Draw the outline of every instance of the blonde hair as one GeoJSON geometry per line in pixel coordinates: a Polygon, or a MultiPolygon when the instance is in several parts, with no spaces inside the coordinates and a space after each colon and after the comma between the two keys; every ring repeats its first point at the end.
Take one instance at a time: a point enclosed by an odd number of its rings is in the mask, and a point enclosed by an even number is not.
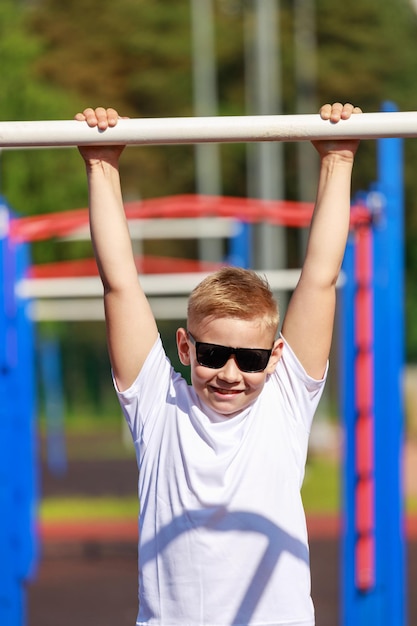
{"type": "Polygon", "coordinates": [[[188,321],[193,324],[200,324],[204,318],[212,317],[217,318],[235,318],[247,320],[257,319],[275,336],[279,322],[279,312],[277,302],[265,277],[261,277],[255,271],[234,267],[224,267],[205,278],[191,293],[188,303],[188,321]]]}

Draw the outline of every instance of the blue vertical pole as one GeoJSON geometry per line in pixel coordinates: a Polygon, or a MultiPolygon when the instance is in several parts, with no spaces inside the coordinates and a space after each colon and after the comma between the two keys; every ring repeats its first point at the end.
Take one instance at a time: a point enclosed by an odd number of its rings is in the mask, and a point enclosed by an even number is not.
{"type": "Polygon", "coordinates": [[[251,242],[252,227],[249,223],[241,221],[236,224],[234,232],[229,241],[228,260],[230,264],[238,267],[247,268],[252,267],[251,242]]]}
{"type": "Polygon", "coordinates": [[[42,339],[39,343],[40,367],[45,398],[45,408],[47,428],[47,455],[48,467],[52,473],[58,476],[65,474],[67,467],[64,427],[64,403],[62,383],[61,358],[59,344],[56,339],[42,339]]]}
{"type": "MultiPolygon", "coordinates": [[[[385,200],[385,205],[379,219],[375,223],[374,253],[375,307],[375,436],[377,547],[377,584],[383,591],[383,624],[387,626],[404,626],[407,620],[406,611],[405,551],[403,482],[401,471],[404,430],[404,415],[402,381],[404,365],[404,210],[403,187],[403,140],[399,138],[380,139],[377,144],[378,158],[378,189],[385,200]]],[[[395,111],[395,106],[387,102],[383,107],[384,111],[395,111]]]]}
{"type": "Polygon", "coordinates": [[[355,358],[354,327],[355,278],[354,265],[354,235],[350,234],[344,257],[342,272],[344,277],[344,283],[339,293],[339,369],[340,408],[345,432],[344,439],[342,485],[342,492],[341,499],[342,503],[341,520],[342,524],[340,581],[341,592],[340,615],[340,623],[344,626],[357,623],[356,619],[354,582],[355,574],[354,548],[355,544],[355,457],[354,438],[356,414],[355,409],[355,397],[354,362],[355,358]]]}
{"type": "MultiPolygon", "coordinates": [[[[20,298],[14,292],[15,308],[13,323],[16,330],[16,361],[13,368],[12,396],[15,400],[15,409],[13,417],[12,442],[13,450],[14,494],[13,510],[14,556],[16,575],[16,584],[20,598],[20,624],[26,624],[26,585],[34,575],[38,557],[37,550],[37,468],[35,378],[34,371],[34,329],[30,317],[31,302],[20,298]]],[[[14,288],[22,278],[26,276],[30,263],[28,244],[13,245],[15,281],[14,288]]]]}
{"type": "MultiPolygon", "coordinates": [[[[15,292],[16,309],[17,349],[18,360],[14,370],[15,388],[19,398],[14,426],[14,441],[17,448],[15,458],[19,460],[20,470],[18,474],[17,499],[17,507],[18,523],[21,551],[21,581],[27,581],[34,573],[37,562],[37,527],[38,479],[37,468],[38,462],[37,451],[37,411],[35,369],[35,331],[31,316],[32,301],[20,298],[15,292]]],[[[15,265],[16,277],[15,288],[21,279],[26,278],[31,263],[29,245],[21,243],[15,246],[15,265]]]]}
{"type": "Polygon", "coordinates": [[[9,210],[4,204],[0,202],[0,223],[1,227],[0,250],[0,512],[0,623],[5,625],[20,624],[21,616],[21,598],[17,580],[16,555],[13,547],[14,497],[14,485],[15,477],[13,471],[14,458],[13,435],[14,399],[11,394],[13,379],[13,370],[15,362],[15,352],[16,334],[12,322],[14,310],[13,303],[13,260],[8,236],[9,210]]]}
{"type": "Polygon", "coordinates": [[[27,303],[19,300],[16,294],[16,285],[26,272],[28,265],[27,247],[11,242],[8,233],[11,216],[8,207],[0,200],[0,513],[0,625],[5,626],[21,626],[25,621],[25,585],[33,570],[36,559],[35,511],[36,501],[34,412],[34,379],[32,326],[28,316],[27,303]]]}

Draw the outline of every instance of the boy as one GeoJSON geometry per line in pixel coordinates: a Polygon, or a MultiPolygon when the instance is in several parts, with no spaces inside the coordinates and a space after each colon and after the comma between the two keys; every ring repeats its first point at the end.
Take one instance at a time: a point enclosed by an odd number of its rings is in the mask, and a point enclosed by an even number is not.
{"type": "MultiPolygon", "coordinates": [[[[177,344],[180,361],[191,368],[191,387],[173,371],[162,347],[154,317],[138,281],[122,201],[118,164],[123,147],[80,147],[87,169],[92,240],[103,286],[108,345],[116,390],[135,443],[139,472],[139,612],[136,625],[183,626],[313,626],[314,610],[310,595],[309,554],[305,519],[300,495],[312,419],[324,387],[335,312],[335,286],[344,253],[349,225],[351,175],[357,140],[315,142],[321,164],[316,205],[301,277],[293,294],[278,338],[278,310],[268,285],[253,272],[226,267],[201,283],[190,296],[186,328],[177,329],[177,344]]],[[[118,123],[116,110],[88,109],[75,117],[103,130],[118,123]]],[[[338,103],[321,107],[321,117],[337,124],[361,109],[338,103]]]]}

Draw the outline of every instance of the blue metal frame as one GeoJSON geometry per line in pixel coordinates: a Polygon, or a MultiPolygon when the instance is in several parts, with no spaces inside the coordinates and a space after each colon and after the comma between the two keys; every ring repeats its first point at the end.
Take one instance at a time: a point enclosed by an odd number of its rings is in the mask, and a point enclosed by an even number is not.
{"type": "Polygon", "coordinates": [[[228,263],[237,267],[248,268],[252,267],[252,225],[246,222],[240,221],[235,225],[235,231],[229,240],[228,263]]]}
{"type": "Polygon", "coordinates": [[[36,475],[35,398],[33,328],[28,315],[29,302],[21,300],[16,296],[16,286],[29,267],[28,247],[24,244],[13,245],[8,236],[8,226],[11,216],[9,208],[0,200],[0,363],[0,586],[0,623],[4,626],[16,626],[25,623],[25,583],[32,576],[37,560],[36,521],[36,502],[37,484],[36,475]]]}
{"type": "MultiPolygon", "coordinates": [[[[405,540],[404,536],[403,483],[401,471],[403,443],[404,415],[402,381],[404,365],[404,210],[403,187],[403,140],[399,138],[379,140],[378,145],[378,188],[386,202],[380,219],[375,221],[374,252],[375,310],[375,397],[376,427],[375,438],[376,460],[376,480],[377,556],[378,583],[381,595],[381,613],[385,624],[392,626],[403,626],[406,622],[405,540]]],[[[383,110],[388,111],[396,110],[392,104],[386,103],[383,110]]]]}
{"type": "Polygon", "coordinates": [[[341,514],[342,541],[341,546],[341,581],[340,608],[341,624],[346,626],[357,622],[350,621],[352,610],[355,605],[355,589],[352,583],[355,579],[355,561],[354,557],[355,533],[355,457],[354,434],[355,424],[354,363],[355,355],[354,332],[354,306],[355,292],[354,269],[354,240],[351,234],[346,248],[343,265],[343,271],[345,278],[345,283],[339,293],[339,349],[340,371],[339,398],[345,429],[343,466],[342,483],[341,487],[343,504],[341,514]]]}
{"type": "Polygon", "coordinates": [[[67,457],[65,441],[64,416],[64,393],[62,379],[62,375],[60,347],[58,339],[50,337],[38,340],[38,347],[40,370],[44,395],[44,407],[46,419],[46,446],[48,469],[56,476],[61,476],[67,472],[67,457]]]}
{"type": "MultiPolygon", "coordinates": [[[[348,278],[341,294],[340,344],[341,348],[341,407],[345,428],[345,459],[343,483],[343,520],[341,574],[341,623],[345,626],[403,626],[407,623],[406,598],[404,518],[404,502],[401,470],[404,418],[402,383],[404,360],[404,301],[403,186],[402,139],[378,139],[378,183],[367,196],[369,209],[373,216],[373,292],[374,314],[374,400],[375,422],[374,442],[375,458],[375,538],[376,546],[375,561],[376,575],[374,587],[363,593],[355,587],[355,424],[354,335],[354,304],[355,287],[353,273],[353,245],[349,242],[344,261],[344,270],[348,278]]],[[[382,110],[394,110],[393,105],[387,103],[382,110]]]]}

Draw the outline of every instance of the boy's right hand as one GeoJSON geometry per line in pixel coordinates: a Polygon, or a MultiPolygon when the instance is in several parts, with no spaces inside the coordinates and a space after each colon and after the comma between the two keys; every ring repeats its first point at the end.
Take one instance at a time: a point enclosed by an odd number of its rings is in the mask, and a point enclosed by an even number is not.
{"type": "MultiPolygon", "coordinates": [[[[337,155],[345,160],[353,161],[354,156],[359,145],[359,140],[354,138],[350,138],[342,140],[334,140],[330,138],[323,140],[312,142],[319,154],[321,158],[331,155],[337,155]]],[[[344,120],[348,120],[353,115],[362,113],[362,109],[349,103],[343,104],[337,101],[336,103],[323,105],[320,110],[320,115],[323,120],[327,120],[334,124],[339,123],[344,120]]]]}
{"type": "MultiPolygon", "coordinates": [[[[111,108],[98,107],[94,109],[90,107],[75,115],[74,119],[78,121],[85,122],[91,127],[98,127],[99,131],[104,131],[108,128],[116,126],[120,117],[115,109],[111,108]]],[[[94,146],[79,146],[79,150],[85,161],[111,161],[118,160],[125,146],[124,145],[118,146],[101,144],[94,146]]]]}

